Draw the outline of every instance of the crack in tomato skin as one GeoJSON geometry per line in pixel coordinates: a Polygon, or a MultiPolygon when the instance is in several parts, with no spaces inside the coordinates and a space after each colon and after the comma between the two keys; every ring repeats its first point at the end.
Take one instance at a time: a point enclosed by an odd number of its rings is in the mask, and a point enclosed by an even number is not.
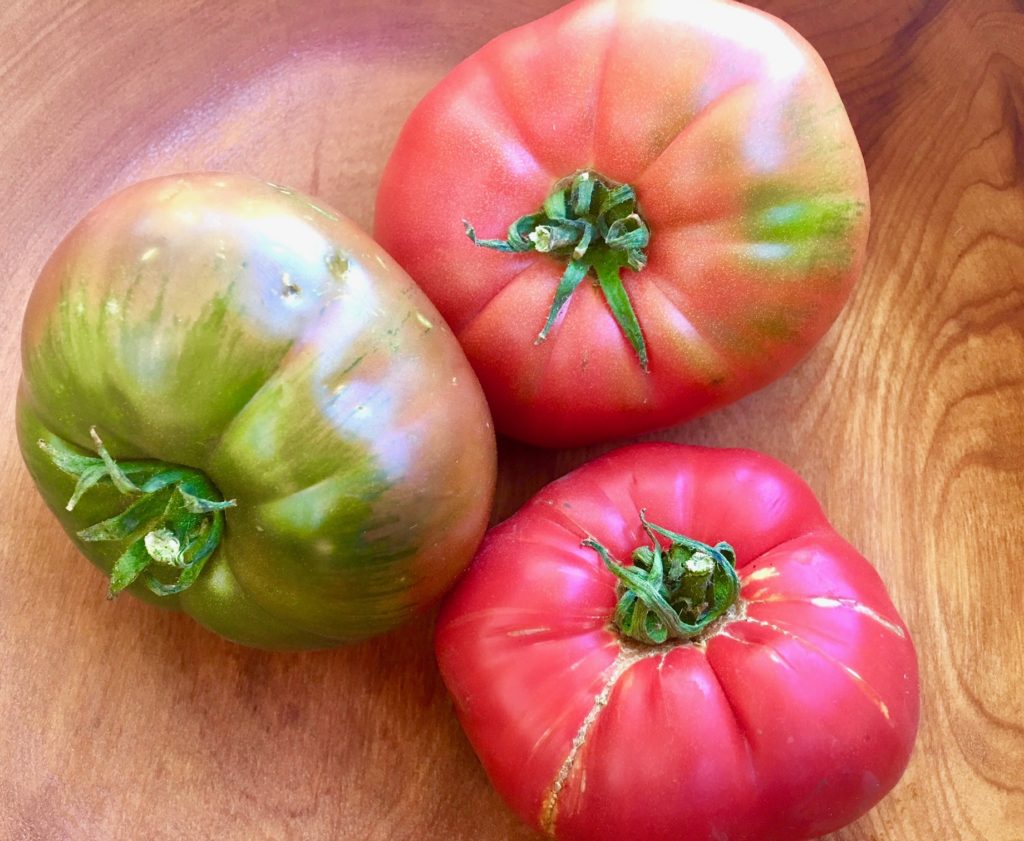
{"type": "Polygon", "coordinates": [[[541,831],[552,838],[556,838],[555,826],[558,815],[559,797],[573,770],[580,752],[585,745],[589,734],[608,704],[615,686],[632,666],[645,659],[667,655],[675,645],[670,643],[667,651],[662,651],[660,647],[656,649],[622,640],[617,658],[610,667],[608,676],[601,690],[594,698],[593,705],[585,717],[572,741],[570,749],[550,786],[544,799],[538,820],[541,831]]]}
{"type": "MultiPolygon", "coordinates": [[[[690,647],[704,653],[711,640],[720,635],[726,635],[728,624],[746,619],[747,609],[745,601],[741,598],[734,603],[696,638],[691,640],[674,640],[654,646],[636,642],[627,638],[617,637],[619,652],[608,670],[609,674],[601,690],[594,698],[593,705],[585,717],[555,778],[549,787],[542,806],[538,823],[542,831],[550,837],[556,838],[555,825],[558,815],[559,797],[574,768],[580,752],[586,744],[587,737],[610,702],[614,688],[631,668],[643,660],[659,658],[657,670],[660,675],[668,657],[677,649],[690,647]]],[[[736,714],[723,688],[724,700],[736,714]]],[[[706,668],[714,675],[714,670],[709,661],[706,668]]],[[[739,728],[746,739],[744,727],[739,728]]],[[[609,626],[610,631],[615,632],[614,627],[609,626]]]]}
{"type": "Polygon", "coordinates": [[[784,604],[788,603],[805,604],[826,609],[835,609],[844,608],[849,609],[872,620],[889,632],[902,639],[906,639],[906,634],[902,627],[861,602],[852,599],[818,596],[807,598],[792,597],[781,594],[757,599],[750,599],[746,602],[751,605],[768,604],[784,604]]]}
{"type": "Polygon", "coordinates": [[[808,649],[840,669],[852,680],[854,684],[880,712],[888,724],[892,725],[892,716],[888,706],[882,699],[881,694],[856,671],[827,652],[821,647],[792,631],[786,629],[777,624],[747,616],[741,621],[769,629],[781,637],[792,640],[808,649]]]}

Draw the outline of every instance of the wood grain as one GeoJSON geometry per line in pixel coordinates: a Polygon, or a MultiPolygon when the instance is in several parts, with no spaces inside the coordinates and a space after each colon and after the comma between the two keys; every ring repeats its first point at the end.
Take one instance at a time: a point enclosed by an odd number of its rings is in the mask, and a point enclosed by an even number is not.
{"type": "MultiPolygon", "coordinates": [[[[558,0],[483,4],[449,0],[272,2],[9,0],[0,9],[0,256],[1,382],[5,390],[0,457],[5,501],[0,545],[0,839],[530,839],[492,791],[453,716],[432,660],[429,618],[360,647],[303,655],[268,655],[223,643],[189,621],[127,599],[105,602],[103,581],[74,551],[38,499],[17,454],[12,419],[21,314],[33,279],[62,235],[98,198],[137,178],[187,168],[231,168],[310,190],[368,226],[376,181],[398,129],[416,99],[453,64],[496,33],[557,6],[558,0]]],[[[818,492],[837,527],[877,563],[915,636],[922,665],[924,708],[918,748],[903,782],[877,809],[830,841],[1024,841],[1024,174],[1024,4],[1007,0],[766,0],[757,4],[793,23],[822,52],[845,98],[868,161],[875,219],[868,267],[849,307],[813,355],[782,381],[726,410],[651,438],[761,449],[793,465],[818,492]]],[[[507,515],[538,487],[609,447],[553,453],[504,442],[496,517],[507,515]]]]}

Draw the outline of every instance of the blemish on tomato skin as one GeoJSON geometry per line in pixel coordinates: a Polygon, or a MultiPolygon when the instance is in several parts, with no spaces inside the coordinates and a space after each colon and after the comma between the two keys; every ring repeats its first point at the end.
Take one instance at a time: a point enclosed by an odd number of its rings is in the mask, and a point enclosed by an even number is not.
{"type": "Polygon", "coordinates": [[[327,269],[334,278],[339,281],[345,280],[347,274],[349,270],[349,262],[339,250],[334,249],[327,253],[324,258],[324,262],[327,269]]]}
{"type": "Polygon", "coordinates": [[[294,300],[298,299],[301,293],[301,288],[294,281],[289,272],[283,272],[280,278],[281,283],[281,287],[280,295],[283,300],[294,300]]]}

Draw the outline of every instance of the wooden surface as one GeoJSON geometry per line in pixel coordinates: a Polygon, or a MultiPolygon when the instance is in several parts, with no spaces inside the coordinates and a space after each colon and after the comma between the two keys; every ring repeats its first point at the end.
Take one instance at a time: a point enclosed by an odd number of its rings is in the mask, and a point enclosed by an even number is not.
{"type": "MultiPolygon", "coordinates": [[[[9,0],[0,6],[0,283],[3,513],[0,529],[0,839],[531,839],[492,791],[454,718],[432,661],[429,620],[359,647],[296,656],[259,653],[223,643],[188,620],[129,600],[104,601],[104,581],[73,550],[32,488],[15,446],[12,413],[21,315],[33,278],[64,232],[98,198],[139,177],[186,168],[234,168],[309,190],[368,225],[376,180],[401,122],[417,98],[454,63],[492,35],[558,5],[558,0],[482,3],[441,0],[281,2],[9,0]]],[[[818,492],[837,527],[877,563],[915,636],[922,667],[924,707],[918,747],[903,782],[877,809],[831,841],[1024,841],[1024,139],[1024,5],[1018,0],[766,0],[758,4],[788,20],[819,48],[837,79],[865,152],[873,190],[874,229],[867,272],[840,320],[808,360],[782,381],[722,412],[656,437],[762,449],[793,465],[818,492]]],[[[538,487],[599,451],[550,453],[504,442],[496,517],[506,515],[538,487]]]]}

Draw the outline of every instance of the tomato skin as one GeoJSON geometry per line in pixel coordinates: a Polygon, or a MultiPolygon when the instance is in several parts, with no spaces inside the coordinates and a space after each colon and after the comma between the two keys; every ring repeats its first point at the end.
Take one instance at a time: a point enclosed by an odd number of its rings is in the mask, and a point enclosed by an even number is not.
{"type": "Polygon", "coordinates": [[[196,173],[143,181],[103,201],[67,236],[47,263],[30,298],[22,332],[23,372],[16,414],[23,457],[44,498],[83,553],[102,570],[109,573],[124,544],[80,541],[76,532],[125,509],[125,499],[109,484],[92,487],[70,513],[65,507],[75,484],[36,443],[60,438],[95,456],[89,430],[94,425],[115,459],[146,459],[199,468],[236,507],[226,510],[224,538],[195,583],[180,594],[156,597],[138,581],[129,588],[137,596],[188,613],[218,633],[243,643],[270,648],[324,647],[386,631],[440,597],[468,561],[486,527],[496,475],[494,435],[484,397],[464,356],[438,312],[398,266],[350,221],[298,192],[234,174],[196,173]]]}
{"type": "Polygon", "coordinates": [[[806,355],[835,319],[863,265],[869,222],[868,185],[862,157],[837,91],[820,57],[796,32],[771,16],[726,0],[578,0],[546,17],[498,37],[453,70],[415,109],[399,137],[378,191],[374,236],[422,286],[451,324],[484,386],[499,432],[542,446],[572,446],[623,437],[678,423],[734,401],[779,377],[806,355]],[[634,187],[651,236],[646,269],[620,273],[650,350],[650,370],[646,374],[596,286],[587,281],[575,292],[546,340],[535,345],[565,264],[538,252],[505,254],[478,248],[466,238],[461,220],[471,221],[482,238],[504,237],[508,224],[539,207],[559,179],[587,169],[634,187]]]}
{"type": "Polygon", "coordinates": [[[793,841],[823,835],[860,817],[894,786],[908,762],[917,730],[919,697],[916,657],[910,637],[874,568],[832,529],[809,488],[784,465],[752,451],[707,449],[670,444],[640,444],[616,450],[551,483],[506,522],[490,530],[469,570],[443,604],[435,636],[438,661],[461,722],[497,790],[524,819],[561,841],[667,841],[681,837],[730,841],[793,841]],[[742,605],[701,642],[645,646],[622,639],[611,624],[617,581],[582,539],[593,536],[623,562],[645,541],[638,515],[644,507],[650,521],[710,544],[727,540],[736,550],[742,605]]]}

